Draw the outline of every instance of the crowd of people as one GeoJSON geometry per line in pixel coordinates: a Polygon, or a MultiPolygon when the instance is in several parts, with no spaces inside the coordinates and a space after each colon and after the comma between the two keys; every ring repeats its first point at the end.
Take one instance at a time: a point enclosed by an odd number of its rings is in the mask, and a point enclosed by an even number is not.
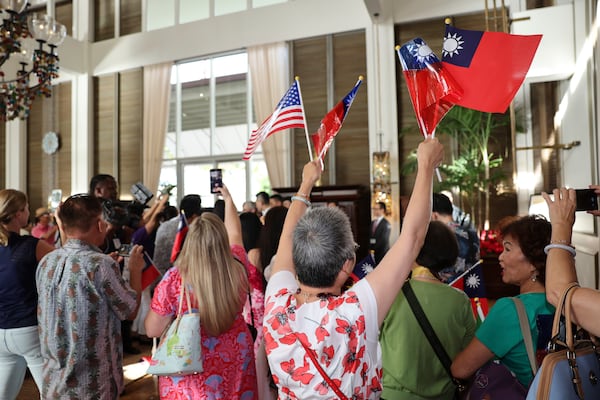
{"type": "MultiPolygon", "coordinates": [[[[123,391],[123,352],[136,354],[132,336],[159,338],[177,315],[183,289],[191,298],[182,305],[184,313],[189,307],[200,314],[203,372],[191,375],[158,377],[159,397],[166,399],[295,399],[328,398],[384,399],[455,398],[455,378],[467,379],[490,360],[500,360],[526,388],[534,377],[514,305],[510,298],[498,299],[483,322],[477,326],[468,296],[444,283],[474,264],[479,257],[477,241],[470,229],[452,220],[453,205],[445,195],[431,192],[434,171],[443,159],[443,146],[434,138],[419,144],[417,176],[398,239],[390,244],[385,202],[374,203],[371,233],[377,268],[348,288],[347,283],[356,263],[356,245],[348,216],[337,204],[311,208],[311,191],[322,175],[318,161],[305,164],[299,189],[291,199],[260,192],[238,210],[226,185],[217,189],[221,204],[213,210],[203,210],[200,195],[185,195],[177,208],[169,205],[169,194],[158,194],[151,206],[131,207],[119,201],[116,178],[105,174],[92,177],[88,193],[69,196],[54,213],[44,208],[37,209],[31,237],[20,232],[31,221],[27,195],[11,189],[0,190],[0,399],[16,399],[28,368],[44,399],[117,399],[123,391]],[[451,361],[451,367],[438,360],[415,315],[408,292],[415,296],[451,361]],[[151,259],[162,275],[152,285],[142,286],[142,272],[151,259]],[[178,254],[173,251],[183,215],[187,223],[187,234],[178,254]]],[[[577,280],[571,239],[575,213],[575,191],[556,188],[553,198],[544,195],[550,211],[550,221],[538,216],[515,217],[500,230],[503,250],[499,258],[504,283],[518,286],[534,343],[543,346],[540,319],[551,315],[565,287],[577,280]]],[[[600,324],[594,317],[600,305],[600,291],[578,287],[573,294],[572,313],[577,323],[598,336],[600,324]]],[[[600,195],[600,186],[591,187],[600,195]]]]}

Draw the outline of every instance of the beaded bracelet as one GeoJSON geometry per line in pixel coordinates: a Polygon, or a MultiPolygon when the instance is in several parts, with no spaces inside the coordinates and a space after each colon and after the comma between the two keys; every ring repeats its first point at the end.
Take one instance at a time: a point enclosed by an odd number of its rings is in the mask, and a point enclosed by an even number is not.
{"type": "Polygon", "coordinates": [[[544,251],[546,255],[548,254],[549,250],[554,248],[561,249],[567,251],[574,257],[576,256],[576,252],[575,248],[569,245],[550,243],[552,244],[549,244],[544,247],[544,251]]]}
{"type": "Polygon", "coordinates": [[[297,200],[303,203],[308,207],[311,207],[311,202],[305,198],[304,197],[296,196],[292,196],[291,199],[291,201],[293,201],[297,200]]]}
{"type": "Polygon", "coordinates": [[[561,239],[551,239],[550,243],[553,244],[563,244],[569,246],[571,246],[571,242],[567,240],[561,239]]]}

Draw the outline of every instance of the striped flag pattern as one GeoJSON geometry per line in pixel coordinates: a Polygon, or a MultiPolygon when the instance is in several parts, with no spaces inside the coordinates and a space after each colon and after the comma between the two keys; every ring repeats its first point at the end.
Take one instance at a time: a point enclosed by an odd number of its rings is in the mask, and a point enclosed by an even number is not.
{"type": "Polygon", "coordinates": [[[285,129],[296,128],[305,128],[306,124],[303,110],[298,81],[296,79],[278,104],[275,110],[257,129],[253,131],[242,160],[248,160],[252,155],[260,144],[269,136],[274,133],[285,129]]]}

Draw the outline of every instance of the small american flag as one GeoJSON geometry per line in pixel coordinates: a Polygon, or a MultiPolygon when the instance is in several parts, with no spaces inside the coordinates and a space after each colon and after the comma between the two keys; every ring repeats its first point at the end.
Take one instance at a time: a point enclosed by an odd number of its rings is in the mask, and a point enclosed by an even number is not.
{"type": "Polygon", "coordinates": [[[248,160],[252,155],[260,144],[269,136],[274,133],[285,129],[296,128],[304,128],[306,126],[298,81],[296,79],[280,101],[274,111],[252,134],[242,160],[248,160]]]}

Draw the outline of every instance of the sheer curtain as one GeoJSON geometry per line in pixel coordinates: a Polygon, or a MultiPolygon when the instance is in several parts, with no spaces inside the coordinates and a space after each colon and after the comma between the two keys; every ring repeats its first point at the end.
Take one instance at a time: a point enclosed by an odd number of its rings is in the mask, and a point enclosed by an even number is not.
{"type": "Polygon", "coordinates": [[[158,190],[163,154],[165,138],[168,125],[170,93],[171,92],[170,81],[172,62],[168,62],[144,67],[143,76],[144,93],[143,96],[143,182],[154,194],[158,190]]]}
{"type": "MultiPolygon", "coordinates": [[[[248,47],[248,56],[253,96],[253,103],[256,117],[259,124],[272,113],[278,103],[290,85],[289,74],[289,51],[286,42],[279,42],[264,45],[248,47]]],[[[270,181],[272,187],[291,187],[290,158],[290,130],[285,130],[276,133],[267,138],[262,144],[262,148],[270,181]]]]}

